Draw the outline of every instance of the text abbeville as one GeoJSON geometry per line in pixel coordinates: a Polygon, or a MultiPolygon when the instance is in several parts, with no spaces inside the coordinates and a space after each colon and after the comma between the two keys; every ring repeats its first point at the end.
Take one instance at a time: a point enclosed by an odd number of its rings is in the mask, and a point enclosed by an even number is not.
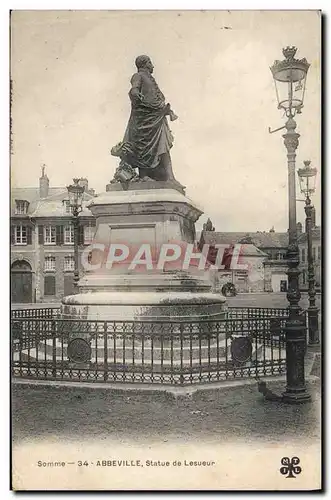
{"type": "Polygon", "coordinates": [[[135,466],[139,467],[143,466],[140,460],[98,460],[96,464],[96,466],[100,466],[127,467],[135,467],[135,466]]]}

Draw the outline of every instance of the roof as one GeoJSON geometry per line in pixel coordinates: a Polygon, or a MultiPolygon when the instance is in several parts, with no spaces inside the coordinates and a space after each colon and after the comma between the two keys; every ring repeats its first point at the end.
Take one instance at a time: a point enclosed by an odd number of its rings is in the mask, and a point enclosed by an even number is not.
{"type": "Polygon", "coordinates": [[[264,252],[252,244],[242,244],[240,250],[240,254],[243,256],[249,257],[253,256],[260,257],[268,257],[268,255],[264,252]]]}
{"type": "MultiPolygon", "coordinates": [[[[12,188],[11,191],[11,195],[12,199],[16,199],[25,200],[31,202],[35,200],[40,199],[39,188],[40,187],[24,187],[20,188],[12,188]]],[[[65,191],[65,187],[49,187],[49,196],[60,193],[65,191]]]]}
{"type": "MultiPolygon", "coordinates": [[[[31,217],[62,217],[60,216],[70,217],[70,213],[66,212],[66,207],[62,200],[68,199],[67,189],[58,195],[50,196],[39,201],[36,206],[34,210],[31,214],[31,217]]],[[[91,211],[86,207],[94,196],[84,193],[83,204],[83,211],[78,215],[83,216],[92,216],[91,211]]]]}
{"type": "MultiPolygon", "coordinates": [[[[39,188],[37,187],[25,187],[21,188],[11,188],[11,214],[15,216],[15,209],[16,207],[15,200],[23,200],[28,201],[30,205],[29,204],[28,214],[31,215],[37,204],[40,199],[39,188]]],[[[53,187],[49,189],[49,197],[60,194],[65,192],[65,188],[61,187],[53,187]]]]}
{"type": "MultiPolygon", "coordinates": [[[[318,226],[312,229],[312,239],[315,240],[320,240],[321,238],[321,228],[322,227],[318,226]]],[[[307,237],[306,233],[302,233],[299,237],[298,239],[298,243],[301,244],[306,243],[307,239],[307,237]]]]}
{"type": "Polygon", "coordinates": [[[240,243],[242,239],[247,241],[259,248],[286,248],[288,244],[288,233],[272,232],[255,232],[251,233],[243,232],[225,232],[203,231],[202,235],[204,242],[211,245],[214,244],[233,244],[240,243]]]}
{"type": "MultiPolygon", "coordinates": [[[[49,194],[47,198],[41,199],[39,195],[39,188],[14,188],[11,192],[11,214],[15,216],[15,200],[24,200],[29,201],[28,215],[31,217],[52,217],[71,216],[66,212],[66,208],[62,201],[68,198],[68,193],[66,187],[54,187],[49,189],[49,194]]],[[[83,210],[80,214],[80,216],[92,216],[91,211],[85,207],[90,203],[93,196],[87,193],[84,193],[83,204],[83,210]]]]}

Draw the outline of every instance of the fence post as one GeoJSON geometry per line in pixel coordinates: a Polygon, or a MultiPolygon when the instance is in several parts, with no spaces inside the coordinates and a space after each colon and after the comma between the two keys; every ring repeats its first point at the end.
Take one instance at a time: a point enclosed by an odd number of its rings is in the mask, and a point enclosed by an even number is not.
{"type": "Polygon", "coordinates": [[[184,383],[183,364],[183,327],[181,322],[179,323],[180,333],[180,385],[183,385],[184,383]]]}
{"type": "Polygon", "coordinates": [[[52,376],[55,380],[56,379],[57,371],[57,367],[56,344],[57,337],[56,332],[56,321],[54,320],[51,321],[52,342],[52,376]]]}

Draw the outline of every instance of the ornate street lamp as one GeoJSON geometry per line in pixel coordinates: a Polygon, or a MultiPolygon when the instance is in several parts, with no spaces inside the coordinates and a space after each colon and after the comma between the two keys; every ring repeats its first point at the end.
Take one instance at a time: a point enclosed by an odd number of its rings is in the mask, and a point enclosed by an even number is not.
{"type": "Polygon", "coordinates": [[[312,248],[312,213],[314,208],[311,202],[310,196],[314,194],[315,190],[317,169],[312,167],[310,161],[304,161],[304,168],[297,169],[300,182],[300,187],[301,191],[305,196],[306,231],[307,235],[307,243],[308,249],[307,253],[308,269],[308,292],[309,298],[308,317],[309,339],[309,345],[319,345],[318,314],[318,309],[316,305],[315,275],[314,270],[314,262],[312,248]]]}
{"type": "Polygon", "coordinates": [[[283,400],[289,403],[299,403],[309,401],[310,397],[305,384],[304,367],[304,360],[306,349],[305,327],[299,302],[301,297],[299,289],[299,256],[296,221],[296,189],[295,166],[296,150],[298,146],[300,135],[295,131],[296,127],[294,116],[302,111],[304,100],[306,80],[309,65],[306,59],[294,59],[297,50],[294,46],[283,49],[284,60],[280,61],[276,60],[270,68],[274,79],[278,104],[278,109],[283,109],[287,118],[285,125],[273,131],[268,132],[272,133],[285,128],[286,132],[283,136],[285,146],[287,150],[288,170],[289,227],[289,240],[287,253],[288,271],[288,290],[287,294],[289,314],[286,324],[286,376],[287,380],[286,389],[283,395],[283,400]]]}
{"type": "Polygon", "coordinates": [[[79,269],[79,265],[78,242],[78,232],[79,214],[82,210],[82,206],[83,196],[85,190],[84,186],[79,185],[79,179],[74,177],[73,182],[75,183],[68,186],[67,187],[69,199],[69,205],[72,209],[73,220],[74,224],[74,293],[78,293],[79,269]]]}
{"type": "Polygon", "coordinates": [[[307,160],[302,163],[304,163],[304,168],[298,169],[298,173],[300,184],[300,188],[301,192],[305,195],[307,202],[310,203],[311,201],[309,197],[315,193],[316,187],[316,181],[317,169],[311,166],[311,160],[307,160]]]}

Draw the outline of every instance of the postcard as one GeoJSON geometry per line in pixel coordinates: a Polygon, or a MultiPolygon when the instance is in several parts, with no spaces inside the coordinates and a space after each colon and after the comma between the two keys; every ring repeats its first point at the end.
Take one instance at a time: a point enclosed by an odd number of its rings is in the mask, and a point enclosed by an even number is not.
{"type": "Polygon", "coordinates": [[[11,488],[16,491],[261,491],[318,490],[322,489],[321,360],[322,327],[321,179],[321,11],[137,10],[13,10],[10,15],[11,315],[11,396],[12,459],[11,488]]]}

